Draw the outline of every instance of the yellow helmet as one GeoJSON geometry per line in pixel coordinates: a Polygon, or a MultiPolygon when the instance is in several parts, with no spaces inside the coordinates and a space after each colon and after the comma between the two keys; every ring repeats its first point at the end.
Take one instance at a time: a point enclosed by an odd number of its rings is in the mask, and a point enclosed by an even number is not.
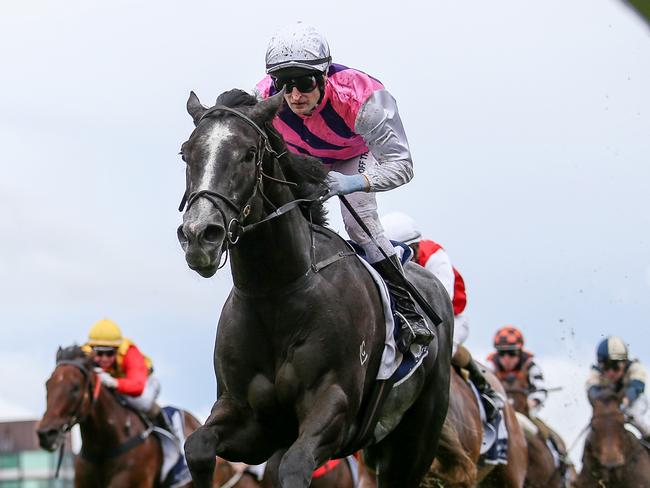
{"type": "Polygon", "coordinates": [[[122,332],[116,323],[109,319],[104,318],[94,323],[89,332],[88,337],[88,345],[92,347],[97,346],[119,347],[123,341],[122,332]]]}

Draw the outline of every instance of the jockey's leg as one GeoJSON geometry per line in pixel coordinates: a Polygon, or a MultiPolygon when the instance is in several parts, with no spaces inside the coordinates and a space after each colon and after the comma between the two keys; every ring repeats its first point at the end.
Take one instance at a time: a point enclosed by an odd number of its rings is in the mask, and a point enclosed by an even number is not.
{"type": "Polygon", "coordinates": [[[550,427],[542,420],[536,416],[531,418],[535,425],[539,428],[543,438],[549,440],[559,457],[562,471],[566,471],[567,467],[574,465],[568,456],[568,454],[566,446],[562,438],[550,427]]]}
{"type": "Polygon", "coordinates": [[[492,420],[497,414],[499,410],[505,406],[504,399],[492,387],[485,377],[479,365],[473,359],[470,352],[461,344],[458,344],[451,361],[454,366],[466,369],[469,373],[470,379],[480,393],[486,412],[487,420],[492,420]]]}
{"type": "MultiPolygon", "coordinates": [[[[341,204],[342,215],[348,236],[363,248],[369,261],[385,280],[391,294],[394,298],[397,311],[405,318],[397,343],[399,349],[403,352],[407,351],[412,343],[427,345],[433,340],[433,335],[424,318],[419,312],[408,290],[403,286],[404,274],[403,270],[392,245],[386,237],[378,216],[376,198],[375,193],[357,192],[347,196],[348,201],[368,228],[389,259],[384,257],[349,212],[345,206],[341,204]]],[[[378,164],[370,152],[354,158],[335,164],[332,169],[346,175],[351,175],[363,173],[369,168],[378,164]]]]}
{"type": "Polygon", "coordinates": [[[459,314],[454,316],[454,325],[452,343],[452,359],[455,354],[460,344],[461,346],[467,340],[469,333],[469,321],[466,315],[462,312],[459,314]]]}
{"type": "Polygon", "coordinates": [[[145,414],[155,425],[173,433],[170,423],[160,406],[155,402],[160,392],[160,384],[156,376],[152,374],[148,377],[144,390],[141,395],[137,397],[124,396],[125,401],[133,408],[145,414]]]}

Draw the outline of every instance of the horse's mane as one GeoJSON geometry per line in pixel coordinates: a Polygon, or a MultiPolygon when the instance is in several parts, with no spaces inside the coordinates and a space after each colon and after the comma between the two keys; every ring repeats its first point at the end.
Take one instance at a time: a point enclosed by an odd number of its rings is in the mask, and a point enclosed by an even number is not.
{"type": "MultiPolygon", "coordinates": [[[[324,181],[328,172],[317,158],[293,153],[287,150],[286,144],[280,134],[269,121],[263,127],[266,132],[272,147],[277,154],[286,154],[278,159],[279,163],[286,179],[298,185],[290,188],[296,199],[313,198],[323,193],[325,188],[324,181]]],[[[240,89],[233,89],[219,95],[216,101],[216,105],[222,105],[233,108],[255,106],[258,102],[254,96],[240,89]]],[[[322,203],[315,202],[307,207],[301,206],[302,213],[307,219],[318,225],[327,225],[327,211],[322,203]]]]}
{"type": "Polygon", "coordinates": [[[88,357],[84,350],[76,344],[63,348],[59,347],[56,355],[56,359],[57,363],[62,360],[84,360],[88,357]]]}
{"type": "Polygon", "coordinates": [[[619,402],[621,398],[621,393],[617,392],[612,388],[604,388],[599,391],[595,397],[595,400],[602,402],[602,403],[619,402]]]}

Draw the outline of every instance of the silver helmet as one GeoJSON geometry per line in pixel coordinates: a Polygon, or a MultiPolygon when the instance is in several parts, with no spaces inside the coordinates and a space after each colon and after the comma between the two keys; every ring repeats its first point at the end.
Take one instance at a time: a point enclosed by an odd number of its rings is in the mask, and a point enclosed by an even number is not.
{"type": "Polygon", "coordinates": [[[330,49],[326,39],[313,26],[299,22],[284,28],[276,33],[270,40],[266,54],[266,73],[271,74],[287,68],[296,68],[314,71],[325,72],[331,63],[330,49]]]}
{"type": "Polygon", "coordinates": [[[417,242],[421,240],[421,233],[414,219],[404,213],[395,211],[387,214],[379,218],[384,229],[384,233],[386,237],[391,240],[400,241],[409,244],[417,242]]]}

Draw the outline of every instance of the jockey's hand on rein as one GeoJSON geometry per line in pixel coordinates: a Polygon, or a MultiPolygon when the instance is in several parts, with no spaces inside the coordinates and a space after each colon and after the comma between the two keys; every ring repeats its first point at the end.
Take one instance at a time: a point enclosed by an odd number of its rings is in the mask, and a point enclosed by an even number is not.
{"type": "Polygon", "coordinates": [[[364,174],[348,175],[333,171],[330,171],[326,178],[325,183],[328,189],[328,193],[320,200],[324,201],[336,195],[345,195],[360,191],[369,191],[369,183],[367,178],[364,174]]]}
{"type": "Polygon", "coordinates": [[[107,372],[106,371],[102,371],[97,373],[99,377],[99,379],[103,386],[114,389],[115,388],[116,388],[118,383],[117,379],[112,376],[107,372]]]}

